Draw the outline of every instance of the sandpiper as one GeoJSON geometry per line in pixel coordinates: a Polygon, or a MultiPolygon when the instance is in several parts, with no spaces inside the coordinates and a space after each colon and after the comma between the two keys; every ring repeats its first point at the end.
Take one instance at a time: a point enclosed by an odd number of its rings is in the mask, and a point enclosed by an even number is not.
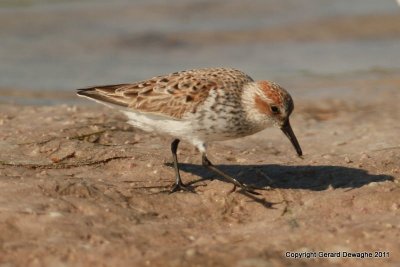
{"type": "Polygon", "coordinates": [[[175,174],[175,182],[170,192],[189,190],[182,182],[178,167],[177,150],[180,139],[186,140],[198,148],[202,156],[202,165],[217,173],[230,182],[248,192],[257,194],[251,188],[215,167],[206,156],[206,144],[213,141],[219,141],[238,138],[251,135],[271,126],[278,126],[292,143],[298,155],[302,156],[302,151],[289,122],[289,117],[294,107],[292,98],[287,91],[274,82],[268,81],[254,81],[250,76],[239,70],[228,68],[204,68],[177,72],[152,78],[148,80],[133,83],[101,86],[97,86],[78,90],[77,94],[118,109],[126,115],[129,123],[145,131],[167,134],[175,138],[171,144],[175,174]]]}

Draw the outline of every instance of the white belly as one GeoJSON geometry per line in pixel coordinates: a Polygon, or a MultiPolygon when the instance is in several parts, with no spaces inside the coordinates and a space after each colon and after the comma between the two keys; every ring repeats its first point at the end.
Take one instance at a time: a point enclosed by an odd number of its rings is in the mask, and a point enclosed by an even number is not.
{"type": "Polygon", "coordinates": [[[159,116],[147,113],[146,114],[132,111],[122,111],[128,118],[128,123],[145,131],[151,132],[155,132],[164,134],[168,134],[175,137],[182,137],[183,135],[191,133],[191,127],[190,122],[182,120],[177,120],[171,119],[167,117],[159,116]]]}

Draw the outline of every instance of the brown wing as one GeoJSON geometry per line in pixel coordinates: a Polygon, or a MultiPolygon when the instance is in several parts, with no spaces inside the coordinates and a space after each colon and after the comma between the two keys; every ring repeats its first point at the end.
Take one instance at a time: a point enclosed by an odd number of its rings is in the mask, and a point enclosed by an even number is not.
{"type": "Polygon", "coordinates": [[[207,69],[202,69],[182,71],[163,76],[158,76],[148,80],[130,84],[120,84],[116,85],[100,86],[78,90],[78,95],[85,96],[101,102],[114,104],[142,112],[147,112],[179,119],[187,112],[194,112],[199,104],[204,102],[208,95],[210,90],[220,89],[231,90],[241,90],[242,86],[247,83],[253,81],[249,76],[239,70],[222,68],[209,68],[207,69]]]}

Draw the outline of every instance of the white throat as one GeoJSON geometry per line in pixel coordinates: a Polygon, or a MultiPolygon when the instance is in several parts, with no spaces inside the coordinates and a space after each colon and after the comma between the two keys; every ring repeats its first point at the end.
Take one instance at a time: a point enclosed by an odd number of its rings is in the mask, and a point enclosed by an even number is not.
{"type": "Polygon", "coordinates": [[[247,120],[260,130],[264,129],[273,125],[272,121],[268,118],[266,114],[260,112],[256,107],[255,99],[257,95],[261,97],[263,96],[263,92],[255,81],[244,86],[242,97],[242,102],[246,115],[247,120]]]}

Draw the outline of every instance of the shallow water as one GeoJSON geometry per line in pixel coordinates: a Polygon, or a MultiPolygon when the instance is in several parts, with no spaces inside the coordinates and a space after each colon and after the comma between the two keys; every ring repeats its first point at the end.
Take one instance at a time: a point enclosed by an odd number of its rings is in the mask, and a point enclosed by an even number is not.
{"type": "Polygon", "coordinates": [[[200,33],[238,31],[244,33],[262,29],[277,29],[310,23],[317,25],[322,21],[371,15],[387,16],[400,15],[400,10],[395,1],[357,0],[320,1],[316,0],[265,1],[261,0],[246,3],[242,1],[190,1],[177,0],[165,2],[160,0],[146,1],[104,1],[98,0],[76,1],[8,1],[2,0],[0,6],[0,88],[19,88],[25,90],[68,90],[98,84],[129,82],[184,69],[214,66],[228,66],[243,69],[256,79],[274,79],[279,81],[306,75],[339,75],[378,70],[388,71],[400,69],[400,36],[380,36],[377,28],[377,39],[371,35],[353,38],[339,36],[327,40],[317,35],[310,40],[291,39],[289,31],[283,40],[276,42],[250,35],[237,43],[227,40],[217,41],[213,38],[190,41],[200,33]]]}

